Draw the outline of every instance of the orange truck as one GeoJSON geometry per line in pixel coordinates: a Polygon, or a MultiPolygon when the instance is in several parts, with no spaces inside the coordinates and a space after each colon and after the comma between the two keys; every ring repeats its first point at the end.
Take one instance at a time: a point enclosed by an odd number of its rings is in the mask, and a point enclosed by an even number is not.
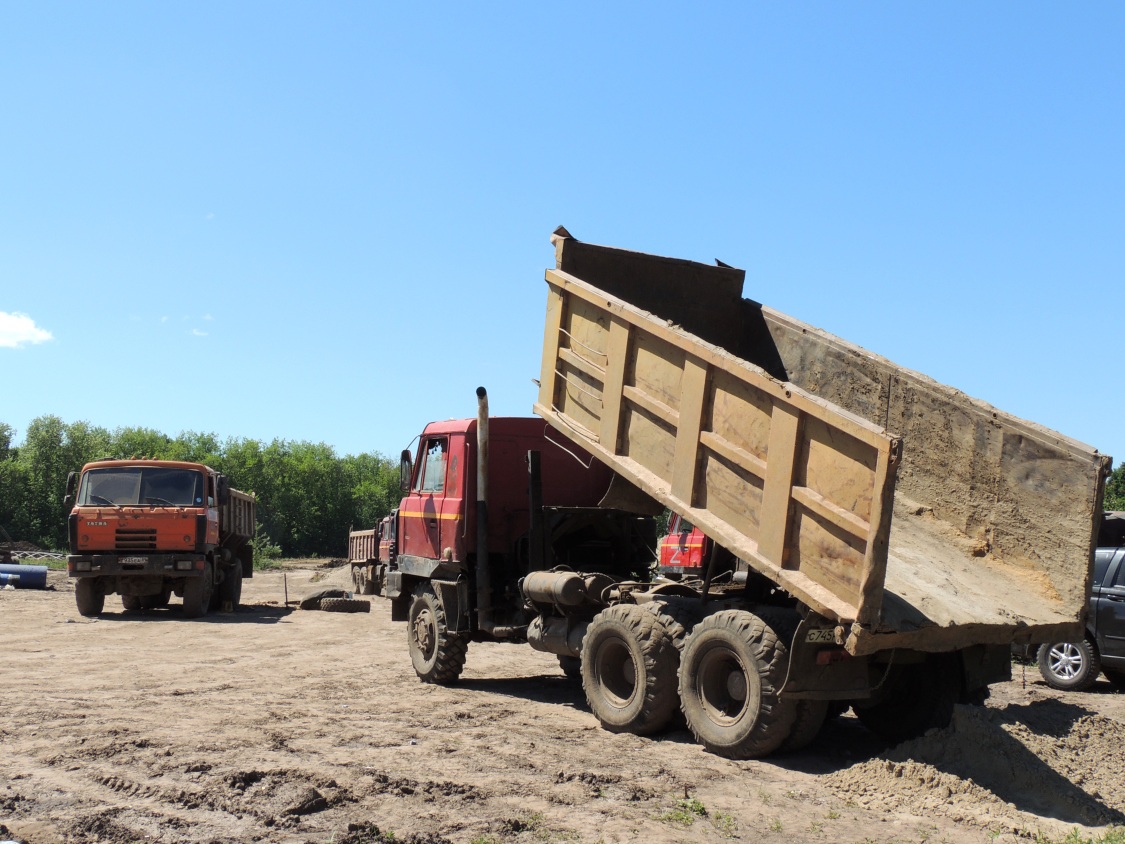
{"type": "Polygon", "coordinates": [[[231,488],[226,477],[203,463],[147,460],[104,460],[90,463],[68,477],[66,503],[73,505],[69,518],[68,576],[75,579],[77,608],[82,616],[97,616],[103,611],[105,595],[118,593],[125,611],[166,607],[173,593],[182,598],[184,617],[201,617],[211,610],[236,611],[240,600],[242,580],[253,576],[252,540],[256,523],[256,497],[231,488]]]}

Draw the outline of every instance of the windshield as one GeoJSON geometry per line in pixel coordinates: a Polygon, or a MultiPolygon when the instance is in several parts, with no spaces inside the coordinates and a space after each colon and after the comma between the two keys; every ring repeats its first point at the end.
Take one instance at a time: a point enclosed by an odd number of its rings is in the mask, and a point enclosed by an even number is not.
{"type": "Polygon", "coordinates": [[[203,476],[201,472],[180,468],[150,467],[127,467],[123,468],[92,469],[83,476],[77,504],[85,506],[128,506],[132,505],[181,506],[203,506],[204,495],[203,476]]]}

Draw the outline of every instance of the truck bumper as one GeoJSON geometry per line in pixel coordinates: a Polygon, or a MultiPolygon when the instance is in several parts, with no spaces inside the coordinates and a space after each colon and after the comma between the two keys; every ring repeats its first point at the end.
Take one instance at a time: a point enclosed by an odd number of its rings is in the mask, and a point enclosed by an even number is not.
{"type": "Polygon", "coordinates": [[[89,555],[67,555],[67,568],[69,577],[116,577],[120,576],[193,577],[202,577],[206,561],[205,556],[200,554],[160,554],[140,555],[93,554],[89,555]]]}

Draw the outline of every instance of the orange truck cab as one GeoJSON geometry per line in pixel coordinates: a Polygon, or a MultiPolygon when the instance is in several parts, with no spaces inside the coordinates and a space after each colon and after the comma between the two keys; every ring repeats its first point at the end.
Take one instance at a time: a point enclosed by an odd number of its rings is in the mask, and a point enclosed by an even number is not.
{"type": "Polygon", "coordinates": [[[167,606],[172,593],[182,597],[184,616],[198,617],[215,608],[238,609],[242,578],[253,576],[251,540],[255,532],[255,497],[230,488],[225,476],[203,464],[173,461],[139,460],[109,460],[90,463],[68,477],[66,502],[70,503],[68,573],[75,580],[77,604],[80,614],[93,617],[102,613],[106,594],[119,593],[125,610],[152,609],[167,606]]]}

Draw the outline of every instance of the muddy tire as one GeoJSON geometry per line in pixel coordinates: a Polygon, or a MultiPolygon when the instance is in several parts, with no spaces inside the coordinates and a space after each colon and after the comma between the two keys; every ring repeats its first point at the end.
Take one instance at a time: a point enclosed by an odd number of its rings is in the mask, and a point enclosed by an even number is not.
{"type": "Polygon", "coordinates": [[[88,617],[97,617],[103,610],[105,597],[97,578],[92,577],[88,578],[79,578],[75,583],[76,605],[81,616],[88,617]]]}
{"type": "Polygon", "coordinates": [[[183,615],[187,618],[196,618],[204,616],[209,610],[214,591],[212,566],[209,561],[205,566],[202,576],[190,578],[185,581],[183,589],[183,615]]]}
{"type": "Polygon", "coordinates": [[[320,603],[320,610],[328,612],[349,613],[363,613],[370,612],[370,602],[366,600],[342,598],[323,598],[320,603]]]}
{"type": "Polygon", "coordinates": [[[676,675],[678,653],[670,635],[656,614],[635,605],[615,605],[599,613],[590,624],[583,639],[581,665],[583,685],[590,708],[604,728],[610,731],[648,735],[666,728],[674,718],[677,708],[676,675]]]}
{"type": "Polygon", "coordinates": [[[443,685],[455,682],[463,670],[467,655],[468,639],[464,634],[453,633],[448,630],[446,615],[440,600],[429,584],[422,584],[415,590],[409,611],[407,630],[409,652],[417,675],[423,682],[443,685]]]}
{"type": "Polygon", "coordinates": [[[374,594],[374,584],[367,578],[365,568],[360,566],[352,567],[352,578],[354,590],[354,594],[367,595],[374,594]]]}
{"type": "Polygon", "coordinates": [[[864,725],[886,742],[894,744],[920,736],[928,730],[948,726],[952,718],[954,706],[960,698],[962,673],[959,658],[950,654],[933,654],[925,662],[891,667],[891,672],[883,682],[883,688],[874,702],[853,702],[853,711],[864,725]]]}
{"type": "Polygon", "coordinates": [[[796,711],[794,723],[789,735],[777,750],[783,753],[795,752],[805,748],[815,740],[821,731],[827,719],[830,702],[826,700],[798,699],[796,703],[796,711]]]}
{"type": "Polygon", "coordinates": [[[788,646],[767,620],[746,611],[725,609],[706,618],[688,636],[681,659],[679,682],[681,704],[689,728],[698,742],[708,750],[722,756],[741,759],[761,757],[778,749],[789,736],[796,717],[796,702],[781,700],[778,695],[788,670],[788,646]]]}
{"type": "Polygon", "coordinates": [[[142,609],[143,605],[143,600],[141,596],[127,595],[121,595],[121,602],[124,610],[129,611],[136,611],[142,609]]]}
{"type": "Polygon", "coordinates": [[[656,615],[664,626],[673,642],[677,652],[682,652],[687,635],[701,619],[701,613],[694,607],[685,602],[679,601],[674,598],[669,600],[655,600],[643,605],[644,609],[656,615]]]}
{"type": "Polygon", "coordinates": [[[171,590],[165,589],[160,594],[156,595],[145,596],[141,598],[141,609],[153,609],[166,608],[170,603],[171,590]]]}
{"type": "Polygon", "coordinates": [[[1096,649],[1087,638],[1077,642],[1050,643],[1042,645],[1038,652],[1037,661],[1040,672],[1047,684],[1052,688],[1068,691],[1083,691],[1093,686],[1101,670],[1100,657],[1096,649]]]}
{"type": "Polygon", "coordinates": [[[559,665],[564,675],[571,680],[581,680],[581,662],[580,658],[566,655],[559,655],[558,658],[559,665]]]}
{"type": "Polygon", "coordinates": [[[224,579],[218,590],[220,596],[219,609],[224,611],[229,603],[229,612],[237,612],[241,596],[243,576],[241,564],[237,562],[226,571],[224,579]]]}

